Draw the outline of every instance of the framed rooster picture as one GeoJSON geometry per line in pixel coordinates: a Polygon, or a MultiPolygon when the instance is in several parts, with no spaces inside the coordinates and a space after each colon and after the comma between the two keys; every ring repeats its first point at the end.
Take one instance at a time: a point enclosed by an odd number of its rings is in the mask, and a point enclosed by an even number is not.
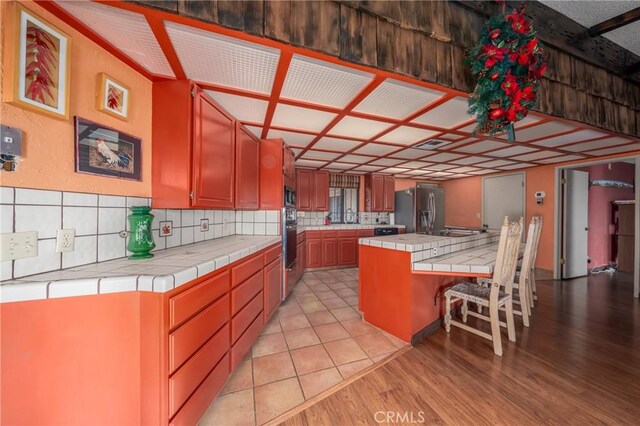
{"type": "Polygon", "coordinates": [[[15,26],[14,31],[9,30],[8,34],[15,34],[16,39],[15,43],[7,43],[16,50],[16,68],[8,71],[15,73],[12,77],[14,90],[10,94],[9,102],[21,107],[58,118],[69,119],[69,81],[70,59],[70,39],[66,34],[20,5],[15,4],[16,12],[14,21],[8,21],[8,25],[15,26]]]}
{"type": "Polygon", "coordinates": [[[75,117],[75,132],[76,172],[93,174],[141,181],[141,139],[135,137],[111,128],[79,117],[75,117]]]}
{"type": "Polygon", "coordinates": [[[98,74],[97,97],[97,109],[121,119],[126,120],[128,119],[130,100],[130,89],[126,86],[104,73],[98,74]]]}

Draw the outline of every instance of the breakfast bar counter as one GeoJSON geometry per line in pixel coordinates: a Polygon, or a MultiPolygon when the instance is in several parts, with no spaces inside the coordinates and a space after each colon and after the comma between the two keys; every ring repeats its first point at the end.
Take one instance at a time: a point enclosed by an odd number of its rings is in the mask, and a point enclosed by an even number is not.
{"type": "Polygon", "coordinates": [[[359,275],[360,283],[359,304],[364,320],[382,329],[407,342],[415,342],[440,325],[440,319],[444,313],[443,290],[456,281],[472,277],[486,277],[491,274],[495,261],[499,232],[487,232],[473,235],[457,236],[438,236],[411,234],[365,238],[359,239],[359,275]]]}

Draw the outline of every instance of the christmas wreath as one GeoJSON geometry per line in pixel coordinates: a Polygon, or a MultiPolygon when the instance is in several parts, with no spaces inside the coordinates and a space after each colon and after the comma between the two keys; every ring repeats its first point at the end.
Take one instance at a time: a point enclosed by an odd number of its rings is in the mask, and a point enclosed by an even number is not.
{"type": "Polygon", "coordinates": [[[539,81],[546,69],[546,65],[542,56],[543,50],[530,22],[525,16],[523,6],[518,10],[514,10],[509,14],[504,14],[491,17],[483,28],[478,44],[468,52],[467,61],[477,82],[475,89],[469,100],[469,114],[477,116],[477,126],[473,134],[493,134],[508,131],[510,140],[516,140],[512,124],[524,118],[535,102],[539,81]]]}

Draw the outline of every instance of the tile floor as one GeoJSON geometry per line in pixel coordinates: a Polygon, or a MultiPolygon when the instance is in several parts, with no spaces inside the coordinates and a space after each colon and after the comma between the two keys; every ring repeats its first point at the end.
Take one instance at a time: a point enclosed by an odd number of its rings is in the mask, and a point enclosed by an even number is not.
{"type": "Polygon", "coordinates": [[[404,342],[362,321],[358,310],[358,269],[347,269],[306,272],[286,302],[282,304],[253,346],[251,351],[230,378],[221,392],[202,417],[199,425],[261,425],[341,382],[349,377],[382,360],[404,346],[404,342]]]}

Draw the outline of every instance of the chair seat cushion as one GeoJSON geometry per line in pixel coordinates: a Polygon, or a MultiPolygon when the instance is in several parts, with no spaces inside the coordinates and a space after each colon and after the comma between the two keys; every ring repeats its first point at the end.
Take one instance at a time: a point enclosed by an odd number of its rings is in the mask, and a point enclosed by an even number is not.
{"type": "MultiPolygon", "coordinates": [[[[446,290],[445,295],[462,299],[477,303],[482,303],[484,304],[488,303],[491,291],[491,288],[468,282],[460,282],[446,290]]],[[[500,290],[498,297],[498,304],[500,305],[510,298],[510,296],[500,290]]]]}

